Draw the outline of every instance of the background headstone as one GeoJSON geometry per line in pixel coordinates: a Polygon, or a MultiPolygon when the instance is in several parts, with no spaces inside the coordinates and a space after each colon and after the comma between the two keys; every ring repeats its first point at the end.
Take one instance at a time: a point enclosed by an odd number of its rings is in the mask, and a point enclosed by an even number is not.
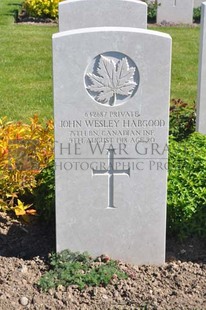
{"type": "Polygon", "coordinates": [[[170,35],[142,29],[115,27],[98,27],[61,32],[53,36],[53,59],[55,131],[56,185],[56,218],[57,252],[67,248],[73,251],[87,251],[94,256],[106,254],[114,258],[137,264],[162,264],[165,259],[167,168],[167,146],[170,82],[171,40],[170,35]]]}
{"type": "Polygon", "coordinates": [[[157,11],[157,23],[160,24],[165,22],[169,23],[182,24],[189,24],[193,23],[193,8],[194,4],[193,1],[195,0],[158,0],[159,5],[157,11]]]}
{"type": "Polygon", "coordinates": [[[202,3],[203,1],[204,3],[204,0],[194,0],[194,8],[200,7],[202,3]]]}
{"type": "Polygon", "coordinates": [[[114,26],[142,28],[147,28],[147,6],[144,2],[136,0],[91,0],[87,1],[83,0],[67,0],[59,3],[59,32],[63,31],[81,28],[93,27],[114,26]]]}
{"type": "Polygon", "coordinates": [[[200,41],[199,62],[199,68],[198,85],[198,89],[197,108],[197,118],[196,127],[197,131],[202,132],[200,133],[206,134],[206,2],[203,2],[201,8],[201,24],[200,41]]]}

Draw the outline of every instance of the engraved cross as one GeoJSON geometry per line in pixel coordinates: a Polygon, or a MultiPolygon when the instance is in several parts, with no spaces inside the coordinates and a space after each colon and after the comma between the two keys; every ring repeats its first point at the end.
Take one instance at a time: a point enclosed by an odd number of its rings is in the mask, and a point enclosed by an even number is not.
{"type": "Polygon", "coordinates": [[[115,149],[108,149],[108,170],[96,170],[92,169],[93,175],[100,175],[104,176],[104,175],[108,176],[108,205],[107,209],[111,209],[115,208],[114,203],[114,175],[125,175],[130,176],[130,168],[126,170],[115,170],[113,169],[114,165],[114,155],[115,149]]]}

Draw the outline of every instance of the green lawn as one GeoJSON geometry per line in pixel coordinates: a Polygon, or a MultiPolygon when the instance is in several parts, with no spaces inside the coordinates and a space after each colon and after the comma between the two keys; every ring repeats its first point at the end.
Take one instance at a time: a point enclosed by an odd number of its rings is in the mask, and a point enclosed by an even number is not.
{"type": "Polygon", "coordinates": [[[12,15],[12,10],[18,8],[19,1],[1,0],[0,5],[0,56],[0,117],[7,115],[9,120],[23,120],[25,121],[35,113],[39,114],[41,119],[47,118],[51,118],[53,114],[52,91],[52,47],[51,43],[52,34],[58,31],[57,26],[23,25],[19,24],[15,24],[12,15]],[[11,1],[13,5],[10,5],[11,1]]]}
{"type": "Polygon", "coordinates": [[[179,99],[179,98],[191,104],[196,101],[197,93],[198,67],[199,43],[199,37],[200,27],[191,28],[185,27],[176,27],[164,28],[162,27],[157,29],[160,31],[165,32],[171,35],[173,41],[172,56],[172,61],[171,94],[171,98],[179,99]]]}
{"type": "MultiPolygon", "coordinates": [[[[53,117],[52,82],[52,57],[51,42],[52,34],[58,31],[57,26],[35,25],[27,25],[15,24],[12,15],[13,10],[19,8],[19,1],[15,0],[0,0],[0,117],[7,115],[9,120],[20,120],[27,121],[34,113],[38,113],[41,119],[47,119],[53,117]]],[[[171,93],[171,98],[179,98],[192,104],[196,100],[197,86],[198,58],[199,27],[195,28],[165,28],[161,27],[154,30],[166,32],[172,36],[173,40],[172,88],[171,93]]]]}

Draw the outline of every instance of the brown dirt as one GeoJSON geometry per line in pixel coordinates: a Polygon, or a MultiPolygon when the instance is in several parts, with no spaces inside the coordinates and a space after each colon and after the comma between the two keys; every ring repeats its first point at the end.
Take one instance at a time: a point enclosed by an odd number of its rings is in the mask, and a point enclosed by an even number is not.
{"type": "Polygon", "coordinates": [[[203,240],[192,239],[181,243],[174,240],[167,240],[167,262],[162,266],[134,266],[120,262],[120,267],[129,274],[129,278],[118,283],[114,283],[105,288],[101,287],[97,288],[88,288],[80,292],[75,286],[67,288],[59,287],[57,291],[51,290],[47,293],[40,293],[36,285],[37,281],[47,268],[46,260],[49,253],[55,249],[55,234],[53,226],[40,223],[24,224],[17,221],[13,220],[7,215],[0,213],[0,309],[5,310],[36,309],[34,310],[52,309],[83,310],[92,309],[96,310],[133,309],[202,309],[206,309],[206,242],[203,240]]]}

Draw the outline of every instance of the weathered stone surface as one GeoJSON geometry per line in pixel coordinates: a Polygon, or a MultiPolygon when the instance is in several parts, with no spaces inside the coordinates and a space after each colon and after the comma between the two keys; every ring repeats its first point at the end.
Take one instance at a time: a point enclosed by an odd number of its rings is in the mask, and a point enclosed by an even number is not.
{"type": "Polygon", "coordinates": [[[195,7],[200,7],[201,5],[204,1],[205,0],[194,0],[194,7],[197,8],[195,7]]]}
{"type": "Polygon", "coordinates": [[[54,102],[55,106],[56,206],[57,251],[68,248],[74,251],[87,251],[96,256],[104,253],[114,258],[138,264],[148,263],[157,264],[163,263],[165,258],[165,250],[167,155],[168,119],[170,84],[171,38],[166,34],[141,29],[117,27],[99,27],[61,32],[53,36],[54,102]]]}
{"type": "Polygon", "coordinates": [[[83,0],[67,0],[59,3],[59,31],[63,31],[81,28],[94,27],[115,26],[124,27],[147,28],[147,6],[144,2],[136,0],[91,0],[87,1],[83,0]]]}
{"type": "Polygon", "coordinates": [[[157,23],[161,24],[162,23],[166,22],[170,23],[183,24],[189,24],[193,23],[193,12],[194,0],[157,0],[160,5],[159,7],[158,5],[157,16],[157,23]]]}
{"type": "Polygon", "coordinates": [[[202,132],[200,133],[206,134],[206,2],[203,2],[201,8],[201,25],[200,42],[199,63],[198,89],[197,108],[197,125],[196,127],[197,131],[202,132]]]}

